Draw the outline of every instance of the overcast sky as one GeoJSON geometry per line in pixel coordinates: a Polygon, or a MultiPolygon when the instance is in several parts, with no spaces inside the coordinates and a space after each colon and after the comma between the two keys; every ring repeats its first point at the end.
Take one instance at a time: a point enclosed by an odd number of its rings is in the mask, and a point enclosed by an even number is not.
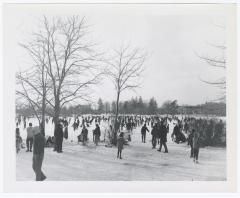
{"type": "MultiPolygon", "coordinates": [[[[113,48],[117,48],[122,45],[127,44],[145,49],[148,53],[148,58],[145,64],[147,69],[143,75],[144,79],[141,87],[134,92],[123,92],[121,96],[121,100],[130,99],[131,97],[142,96],[145,101],[154,96],[160,106],[166,100],[170,100],[177,99],[179,104],[198,104],[218,98],[220,93],[219,89],[203,83],[200,78],[207,80],[215,80],[225,75],[224,71],[209,66],[195,55],[195,52],[204,55],[215,57],[221,56],[222,52],[208,44],[225,45],[225,33],[227,26],[225,22],[225,10],[224,6],[208,5],[180,5],[176,6],[166,5],[57,5],[25,5],[27,4],[14,7],[5,7],[5,37],[7,40],[7,51],[11,53],[11,58],[8,52],[6,58],[12,59],[8,61],[15,69],[27,67],[27,56],[25,56],[23,49],[18,46],[18,43],[27,40],[29,34],[37,28],[38,19],[44,15],[49,16],[68,16],[74,14],[85,16],[88,24],[92,25],[91,30],[92,32],[91,37],[100,43],[101,47],[107,51],[113,48]],[[218,25],[225,26],[225,30],[216,26],[218,25]]],[[[96,99],[100,97],[105,101],[111,101],[115,99],[116,94],[113,85],[106,79],[95,91],[92,98],[96,99]]]]}

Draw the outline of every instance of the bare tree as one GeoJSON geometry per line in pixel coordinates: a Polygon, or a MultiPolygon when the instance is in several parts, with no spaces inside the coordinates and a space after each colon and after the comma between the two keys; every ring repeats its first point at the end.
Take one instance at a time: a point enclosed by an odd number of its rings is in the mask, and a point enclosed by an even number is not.
{"type": "Polygon", "coordinates": [[[44,48],[46,44],[42,41],[37,39],[35,40],[24,44],[20,44],[27,52],[30,56],[32,60],[32,67],[24,71],[19,71],[16,76],[18,87],[16,91],[17,95],[26,100],[32,108],[34,113],[38,120],[42,130],[43,134],[45,134],[45,122],[47,93],[49,90],[49,83],[48,76],[46,70],[46,54],[44,48]],[[41,114],[41,117],[38,115],[41,114]]]}
{"type": "Polygon", "coordinates": [[[95,44],[89,41],[87,37],[88,31],[88,27],[85,23],[85,18],[79,18],[77,15],[66,19],[58,18],[53,18],[51,22],[45,16],[44,19],[43,31],[38,34],[41,39],[46,42],[46,46],[45,51],[47,55],[47,65],[46,69],[51,81],[51,92],[53,97],[48,100],[54,108],[54,117],[55,129],[59,121],[60,113],[61,108],[66,104],[77,99],[89,100],[88,96],[90,87],[98,82],[101,73],[98,67],[99,65],[99,56],[101,55],[94,52],[93,48],[95,44]]]}
{"type": "MultiPolygon", "coordinates": [[[[210,46],[216,48],[221,54],[221,56],[220,57],[216,57],[200,55],[197,53],[195,53],[198,57],[212,67],[215,67],[224,70],[226,69],[226,60],[225,56],[226,46],[222,45],[218,45],[210,43],[208,43],[210,46]]],[[[208,80],[200,79],[201,81],[210,85],[216,86],[222,90],[221,97],[217,98],[216,101],[225,101],[226,99],[226,77],[224,76],[220,77],[220,78],[212,80],[208,80]]],[[[219,25],[213,24],[218,28],[219,28],[223,30],[225,29],[225,27],[221,25],[219,25]]]]}
{"type": "Polygon", "coordinates": [[[114,51],[114,55],[111,61],[108,61],[108,66],[109,64],[110,68],[107,73],[114,85],[116,92],[116,109],[114,125],[114,135],[113,144],[116,144],[116,135],[119,128],[118,124],[119,108],[119,104],[121,93],[126,90],[134,90],[139,87],[139,78],[144,70],[144,63],[146,58],[146,54],[141,52],[142,51],[138,48],[130,49],[130,47],[128,46],[120,49],[121,50],[116,50],[114,51]]]}
{"type": "MultiPolygon", "coordinates": [[[[201,81],[210,85],[216,86],[222,90],[222,95],[221,97],[216,99],[216,101],[225,101],[226,97],[226,78],[227,77],[223,76],[217,79],[212,80],[208,80],[200,79],[201,81]]],[[[226,68],[226,61],[224,56],[223,56],[219,58],[215,58],[206,56],[202,56],[198,55],[197,56],[204,61],[209,65],[213,67],[216,67],[225,70],[226,68]]],[[[226,48],[225,46],[217,46],[215,45],[213,46],[222,51],[223,51],[223,55],[226,48]]]]}
{"type": "MultiPolygon", "coordinates": [[[[44,66],[43,68],[49,81],[47,88],[48,93],[46,96],[46,91],[41,93],[37,92],[40,96],[45,98],[45,102],[54,109],[53,115],[55,128],[59,122],[61,108],[66,104],[76,100],[89,100],[90,87],[98,82],[102,74],[99,68],[100,54],[95,52],[94,48],[95,44],[89,41],[87,37],[89,27],[85,23],[85,17],[81,18],[78,16],[74,16],[66,18],[54,17],[50,19],[44,16],[43,20],[39,28],[38,32],[33,33],[34,39],[30,45],[22,45],[27,49],[28,49],[34,60],[38,55],[35,51],[32,51],[31,44],[32,45],[39,45],[40,42],[42,51],[39,51],[39,55],[44,58],[41,65],[44,66]]],[[[28,94],[29,90],[25,90],[25,95],[28,94]]],[[[38,106],[32,102],[35,102],[31,100],[32,105],[38,106]]]]}

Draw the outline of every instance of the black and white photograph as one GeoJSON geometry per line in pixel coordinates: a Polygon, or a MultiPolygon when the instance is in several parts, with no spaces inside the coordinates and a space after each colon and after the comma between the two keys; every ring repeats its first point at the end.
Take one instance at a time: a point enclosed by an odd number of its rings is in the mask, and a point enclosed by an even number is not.
{"type": "MultiPolygon", "coordinates": [[[[5,4],[3,8],[4,78],[5,101],[4,108],[5,113],[12,113],[4,123],[8,129],[5,143],[5,167],[18,186],[23,185],[27,182],[32,182],[36,185],[51,182],[120,182],[161,182],[169,182],[168,187],[173,182],[188,182],[193,185],[199,182],[219,182],[231,184],[233,190],[236,164],[234,157],[236,149],[235,113],[230,112],[235,110],[235,87],[236,56],[235,41],[235,4],[229,4],[104,4],[90,3],[70,4],[5,4]]],[[[119,188],[127,189],[127,185],[119,188]]]]}

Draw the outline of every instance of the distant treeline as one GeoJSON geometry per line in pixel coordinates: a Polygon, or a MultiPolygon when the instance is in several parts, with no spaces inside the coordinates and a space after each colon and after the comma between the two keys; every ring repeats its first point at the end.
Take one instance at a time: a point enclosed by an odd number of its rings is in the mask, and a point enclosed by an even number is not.
{"type": "MultiPolygon", "coordinates": [[[[208,102],[204,104],[192,106],[188,105],[183,105],[179,106],[177,103],[177,100],[169,101],[164,102],[159,108],[157,102],[153,96],[149,101],[143,101],[142,97],[134,98],[133,99],[120,102],[119,106],[119,110],[120,114],[134,114],[145,115],[166,114],[170,115],[185,114],[189,115],[194,114],[202,114],[207,115],[226,116],[226,104],[224,103],[208,102]]],[[[76,115],[85,114],[93,114],[116,113],[116,102],[108,103],[110,102],[104,102],[100,97],[97,104],[97,105],[88,104],[86,105],[74,105],[66,107],[66,106],[61,109],[61,114],[64,116],[70,116],[74,114],[76,115]]],[[[32,107],[22,106],[21,107],[17,106],[16,109],[16,113],[22,115],[29,116],[34,114],[31,108],[32,107]]],[[[50,108],[47,108],[47,112],[51,114],[54,111],[50,108]]]]}

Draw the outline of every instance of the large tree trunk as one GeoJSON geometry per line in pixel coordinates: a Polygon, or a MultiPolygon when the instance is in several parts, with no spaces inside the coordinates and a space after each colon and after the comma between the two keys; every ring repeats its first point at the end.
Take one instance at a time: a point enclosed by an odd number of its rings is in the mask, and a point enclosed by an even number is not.
{"type": "Polygon", "coordinates": [[[43,93],[42,106],[42,114],[41,129],[44,136],[45,136],[45,121],[46,107],[46,95],[47,94],[43,93]]]}
{"type": "Polygon", "coordinates": [[[119,113],[119,104],[120,92],[118,92],[117,95],[116,107],[116,111],[114,123],[113,138],[113,145],[116,145],[117,143],[117,133],[119,129],[118,117],[119,113]]]}
{"type": "Polygon", "coordinates": [[[60,103],[58,99],[55,100],[54,115],[54,119],[53,117],[54,121],[54,136],[56,136],[58,124],[59,124],[60,110],[60,103]]]}

